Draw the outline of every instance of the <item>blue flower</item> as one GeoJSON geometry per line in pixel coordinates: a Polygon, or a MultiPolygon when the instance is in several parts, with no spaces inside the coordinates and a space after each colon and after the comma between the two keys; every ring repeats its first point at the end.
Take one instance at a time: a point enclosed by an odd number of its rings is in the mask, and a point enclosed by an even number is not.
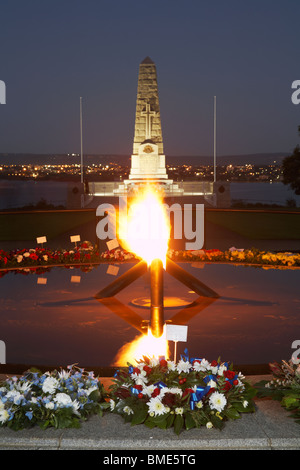
{"type": "Polygon", "coordinates": [[[29,420],[31,420],[33,416],[33,415],[32,411],[27,411],[25,414],[29,420]]]}

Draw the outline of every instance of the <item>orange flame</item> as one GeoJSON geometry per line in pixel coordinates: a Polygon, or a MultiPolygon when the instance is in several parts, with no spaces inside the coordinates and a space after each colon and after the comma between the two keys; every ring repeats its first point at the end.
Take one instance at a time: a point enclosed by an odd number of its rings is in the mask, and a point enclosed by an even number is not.
{"type": "Polygon", "coordinates": [[[157,359],[162,356],[164,356],[166,360],[170,357],[168,343],[164,334],[159,338],[154,337],[149,328],[148,334],[136,337],[133,341],[124,345],[119,352],[116,357],[113,365],[121,367],[123,366],[127,366],[129,363],[133,365],[133,360],[138,361],[143,359],[143,357],[155,358],[157,359]]]}
{"type": "Polygon", "coordinates": [[[139,257],[146,261],[149,266],[154,259],[161,259],[164,265],[168,248],[170,232],[170,222],[165,208],[157,192],[149,185],[145,190],[140,192],[137,198],[129,208],[128,214],[124,212],[119,214],[119,232],[118,237],[123,248],[135,254],[139,257]]]}
{"type": "MultiPolygon", "coordinates": [[[[170,235],[170,221],[166,209],[158,192],[153,186],[149,185],[144,189],[139,192],[133,204],[130,206],[127,215],[127,210],[119,213],[119,231],[118,236],[121,246],[128,251],[133,253],[138,257],[146,261],[149,267],[154,259],[160,259],[165,267],[170,235]]],[[[117,357],[115,365],[126,365],[134,360],[142,359],[143,356],[159,358],[160,356],[169,357],[168,346],[168,342],[164,334],[158,338],[154,337],[148,328],[148,334],[136,338],[130,343],[125,345],[120,351],[117,357]]]]}

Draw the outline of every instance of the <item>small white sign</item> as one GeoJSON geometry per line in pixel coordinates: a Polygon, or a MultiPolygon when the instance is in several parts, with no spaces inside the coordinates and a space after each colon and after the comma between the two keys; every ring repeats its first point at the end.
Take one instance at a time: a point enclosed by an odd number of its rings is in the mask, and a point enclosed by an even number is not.
{"type": "Polygon", "coordinates": [[[119,267],[111,265],[109,265],[107,270],[107,274],[114,275],[116,276],[117,275],[119,271],[119,267]]]}
{"type": "Polygon", "coordinates": [[[186,342],[187,340],[187,333],[188,327],[185,325],[180,325],[166,324],[166,339],[170,341],[178,342],[178,341],[182,342],[186,342]]]}
{"type": "Polygon", "coordinates": [[[46,236],[42,236],[44,237],[39,237],[36,239],[38,244],[42,244],[47,242],[47,240],[46,236]]]}
{"type": "Polygon", "coordinates": [[[80,283],[81,281],[81,277],[79,276],[72,276],[71,278],[71,282],[74,283],[80,283]]]}
{"type": "Polygon", "coordinates": [[[47,283],[47,278],[38,278],[37,280],[37,284],[44,285],[48,284],[47,283]]]}
{"type": "Polygon", "coordinates": [[[110,241],[106,242],[108,249],[108,250],[112,250],[119,247],[119,243],[118,243],[117,239],[112,239],[114,240],[108,240],[110,241]]]}
{"type": "Polygon", "coordinates": [[[70,237],[71,242],[76,243],[76,242],[80,242],[80,235],[74,235],[70,237]]]}

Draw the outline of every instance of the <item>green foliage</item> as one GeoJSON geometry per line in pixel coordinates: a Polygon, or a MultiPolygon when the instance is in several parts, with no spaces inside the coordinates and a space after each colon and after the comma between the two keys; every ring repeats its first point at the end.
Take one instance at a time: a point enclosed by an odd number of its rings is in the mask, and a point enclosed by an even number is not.
{"type": "Polygon", "coordinates": [[[290,188],[293,189],[296,195],[300,195],[300,148],[298,144],[294,150],[292,155],[287,157],[283,161],[282,165],[283,175],[283,183],[286,185],[290,185],[290,188]]]}
{"type": "Polygon", "coordinates": [[[264,380],[255,384],[255,388],[257,389],[257,397],[268,397],[280,402],[281,406],[285,408],[287,411],[291,411],[290,417],[295,418],[293,419],[300,425],[300,366],[298,361],[293,362],[292,360],[288,362],[283,360],[281,364],[275,362],[270,364],[270,368],[273,373],[273,378],[269,381],[264,380]]]}

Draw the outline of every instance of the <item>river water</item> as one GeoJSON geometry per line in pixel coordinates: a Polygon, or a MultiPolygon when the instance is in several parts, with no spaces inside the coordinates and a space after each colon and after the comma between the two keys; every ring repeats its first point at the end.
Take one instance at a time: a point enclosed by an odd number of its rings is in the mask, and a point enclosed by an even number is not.
{"type": "MultiPolygon", "coordinates": [[[[49,203],[56,205],[65,205],[67,201],[67,189],[69,183],[52,181],[38,181],[4,180],[0,180],[0,210],[18,208],[25,205],[38,203],[41,199],[45,199],[49,203]]],[[[300,207],[300,196],[295,195],[293,191],[281,183],[243,182],[234,182],[230,184],[231,196],[231,201],[240,200],[251,203],[261,202],[261,203],[286,205],[286,200],[293,199],[298,207],[300,207]]]]}

